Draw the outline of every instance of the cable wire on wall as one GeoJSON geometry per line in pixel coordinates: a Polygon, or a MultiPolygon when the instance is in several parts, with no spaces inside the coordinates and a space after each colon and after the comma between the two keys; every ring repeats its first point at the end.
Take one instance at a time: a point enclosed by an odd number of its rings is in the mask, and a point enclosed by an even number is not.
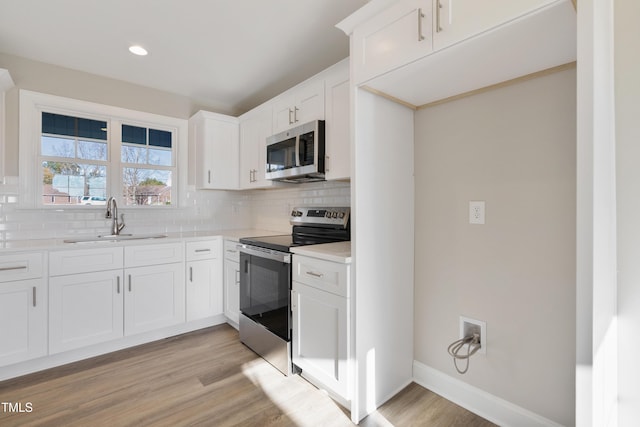
{"type": "Polygon", "coordinates": [[[454,342],[448,346],[448,353],[453,357],[454,365],[458,373],[465,374],[468,370],[470,362],[469,361],[470,357],[474,355],[481,347],[480,338],[480,334],[474,333],[454,342]],[[466,360],[466,364],[463,370],[459,369],[457,361],[460,360],[466,360]],[[460,353],[466,345],[466,354],[460,354],[460,353]]]}

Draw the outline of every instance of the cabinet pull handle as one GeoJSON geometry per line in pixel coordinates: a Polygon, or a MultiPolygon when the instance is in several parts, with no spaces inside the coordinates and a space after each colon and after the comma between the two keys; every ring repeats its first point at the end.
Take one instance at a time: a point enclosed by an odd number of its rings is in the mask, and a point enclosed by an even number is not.
{"type": "Polygon", "coordinates": [[[190,267],[189,270],[189,281],[192,282],[193,282],[193,267],[190,267]]]}
{"type": "Polygon", "coordinates": [[[289,123],[290,125],[294,123],[292,120],[292,115],[293,111],[289,108],[288,110],[289,116],[289,123]]]}
{"type": "Polygon", "coordinates": [[[37,291],[35,286],[32,287],[33,307],[36,307],[36,293],[37,291]]]}
{"type": "Polygon", "coordinates": [[[117,293],[120,294],[120,276],[117,276],[117,293]]]}
{"type": "Polygon", "coordinates": [[[321,278],[324,276],[322,273],[318,273],[311,271],[307,271],[306,274],[314,277],[321,278]]]}
{"type": "Polygon", "coordinates": [[[330,162],[330,156],[326,155],[325,158],[325,172],[329,172],[330,170],[330,166],[329,168],[330,162]]]}
{"type": "Polygon", "coordinates": [[[211,184],[211,172],[212,171],[208,170],[208,184],[211,184]]]}
{"type": "Polygon", "coordinates": [[[236,279],[235,281],[236,285],[239,285],[240,281],[240,271],[238,270],[235,271],[236,279]]]}
{"type": "Polygon", "coordinates": [[[440,10],[442,7],[440,0],[437,0],[436,5],[436,33],[439,33],[441,30],[442,32],[441,23],[441,15],[440,10]]]}
{"type": "Polygon", "coordinates": [[[233,254],[237,253],[237,250],[227,249],[226,252],[233,253],[233,254]]]}
{"type": "Polygon", "coordinates": [[[425,38],[422,31],[422,20],[425,16],[423,12],[422,13],[422,8],[418,8],[417,10],[418,14],[417,13],[418,23],[418,40],[419,42],[424,40],[425,38]]]}
{"type": "Polygon", "coordinates": [[[206,249],[196,249],[195,252],[197,253],[206,252],[210,252],[210,249],[208,248],[204,248],[206,249]]]}
{"type": "Polygon", "coordinates": [[[294,119],[293,123],[294,123],[298,122],[297,115],[297,111],[299,111],[299,108],[298,107],[294,107],[294,119]]]}
{"type": "Polygon", "coordinates": [[[128,289],[130,293],[132,290],[132,279],[130,273],[128,276],[128,289]]]}
{"type": "Polygon", "coordinates": [[[10,267],[4,267],[0,268],[0,271],[5,271],[18,270],[27,269],[27,266],[14,266],[10,267]]]}

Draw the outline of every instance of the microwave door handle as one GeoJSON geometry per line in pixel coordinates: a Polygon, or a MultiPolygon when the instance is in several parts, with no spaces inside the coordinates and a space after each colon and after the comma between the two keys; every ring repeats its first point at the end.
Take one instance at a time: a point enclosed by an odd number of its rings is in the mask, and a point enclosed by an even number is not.
{"type": "Polygon", "coordinates": [[[295,158],[296,162],[295,166],[298,167],[300,167],[301,166],[300,161],[300,135],[296,135],[295,146],[295,158]]]}

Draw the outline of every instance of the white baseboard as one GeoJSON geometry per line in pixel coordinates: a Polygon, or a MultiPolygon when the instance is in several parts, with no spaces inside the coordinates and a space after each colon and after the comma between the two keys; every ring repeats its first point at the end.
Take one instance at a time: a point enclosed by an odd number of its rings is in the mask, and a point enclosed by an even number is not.
{"type": "Polygon", "coordinates": [[[413,373],[414,381],[420,385],[464,408],[494,423],[504,427],[563,427],[559,424],[539,415],[450,376],[419,362],[414,360],[413,367],[413,373]]]}

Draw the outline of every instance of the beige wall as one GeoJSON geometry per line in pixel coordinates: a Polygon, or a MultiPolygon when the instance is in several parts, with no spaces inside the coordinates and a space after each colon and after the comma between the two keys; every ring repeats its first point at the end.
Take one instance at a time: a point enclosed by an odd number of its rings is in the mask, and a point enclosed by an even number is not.
{"type": "Polygon", "coordinates": [[[0,53],[0,68],[8,69],[15,85],[6,95],[6,120],[5,175],[13,176],[18,175],[17,165],[18,161],[18,109],[19,89],[23,89],[71,98],[174,117],[187,119],[198,110],[203,109],[216,112],[226,113],[215,107],[198,105],[186,97],[83,72],[0,53]]]}
{"type": "Polygon", "coordinates": [[[415,201],[416,205],[415,272],[415,360],[559,423],[571,426],[574,422],[575,317],[576,111],[575,68],[418,111],[415,117],[415,201]],[[446,347],[458,337],[459,315],[487,322],[487,354],[473,356],[468,374],[458,375],[446,347]],[[486,200],[486,225],[468,224],[468,204],[470,200],[486,200]]]}

